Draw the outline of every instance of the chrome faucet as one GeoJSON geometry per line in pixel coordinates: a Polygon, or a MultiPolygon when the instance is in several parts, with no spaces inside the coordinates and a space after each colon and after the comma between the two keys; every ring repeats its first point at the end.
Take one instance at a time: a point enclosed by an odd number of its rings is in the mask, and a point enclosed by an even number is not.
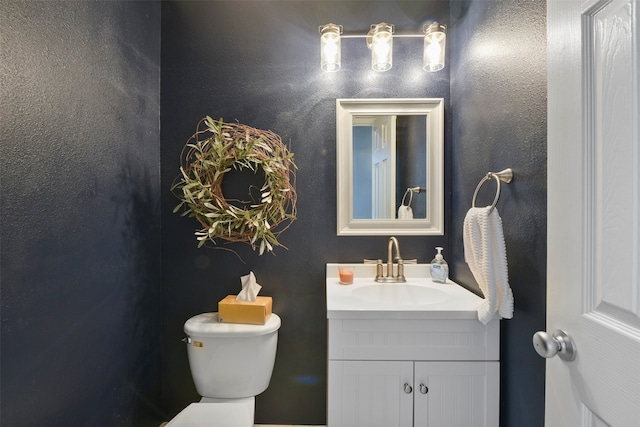
{"type": "Polygon", "coordinates": [[[389,238],[388,245],[388,250],[387,271],[385,276],[382,275],[382,268],[380,260],[377,270],[377,274],[374,280],[377,282],[396,283],[403,283],[407,281],[404,275],[404,263],[401,257],[399,245],[397,238],[393,236],[389,238]],[[396,275],[394,275],[393,266],[393,252],[394,246],[398,266],[396,275]]]}

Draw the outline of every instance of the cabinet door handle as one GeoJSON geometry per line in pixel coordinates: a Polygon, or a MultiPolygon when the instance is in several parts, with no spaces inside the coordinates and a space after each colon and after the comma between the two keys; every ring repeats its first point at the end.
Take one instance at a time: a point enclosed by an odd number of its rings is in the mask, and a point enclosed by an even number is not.
{"type": "Polygon", "coordinates": [[[429,390],[427,386],[421,383],[419,387],[420,393],[425,394],[427,394],[429,390]]]}
{"type": "Polygon", "coordinates": [[[407,394],[411,394],[413,389],[412,388],[408,383],[405,383],[404,386],[404,392],[407,394]]]}

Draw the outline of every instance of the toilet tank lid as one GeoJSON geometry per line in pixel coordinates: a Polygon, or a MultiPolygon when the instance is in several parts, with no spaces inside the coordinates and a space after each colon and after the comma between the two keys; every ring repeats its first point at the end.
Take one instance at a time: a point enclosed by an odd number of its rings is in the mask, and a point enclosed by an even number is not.
{"type": "Polygon", "coordinates": [[[190,336],[225,336],[229,337],[248,336],[256,336],[268,334],[278,330],[281,325],[281,319],[276,313],[271,314],[264,325],[241,324],[233,323],[222,323],[218,321],[218,312],[204,313],[195,316],[187,320],[184,325],[184,332],[190,336]]]}

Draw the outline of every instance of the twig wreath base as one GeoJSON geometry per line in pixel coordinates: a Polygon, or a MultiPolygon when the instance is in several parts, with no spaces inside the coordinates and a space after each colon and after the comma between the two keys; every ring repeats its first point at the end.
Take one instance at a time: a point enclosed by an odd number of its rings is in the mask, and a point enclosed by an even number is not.
{"type": "Polygon", "coordinates": [[[181,200],[174,210],[174,214],[182,210],[181,216],[195,217],[202,227],[195,232],[199,248],[208,243],[216,244],[217,240],[248,243],[254,251],[259,248],[259,253],[270,252],[277,246],[285,247],[279,243],[278,237],[296,218],[295,164],[292,154],[278,135],[270,131],[261,130],[237,123],[227,123],[207,116],[198,123],[195,134],[190,137],[182,151],[180,173],[170,190],[181,200]],[[225,174],[232,170],[250,170],[254,173],[263,172],[264,184],[260,189],[259,201],[254,199],[249,190],[249,202],[239,201],[239,205],[232,204],[222,193],[222,184],[225,174]]]}

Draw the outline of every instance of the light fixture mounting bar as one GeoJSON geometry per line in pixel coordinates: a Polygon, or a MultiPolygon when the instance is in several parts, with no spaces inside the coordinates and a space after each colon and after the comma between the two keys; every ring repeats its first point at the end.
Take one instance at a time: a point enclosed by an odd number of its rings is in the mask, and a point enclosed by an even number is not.
{"type": "MultiPolygon", "coordinates": [[[[424,33],[422,34],[394,34],[393,37],[396,38],[424,38],[424,33]]],[[[340,36],[342,39],[349,38],[365,38],[370,37],[366,34],[351,34],[347,35],[343,34],[340,36]]]]}

